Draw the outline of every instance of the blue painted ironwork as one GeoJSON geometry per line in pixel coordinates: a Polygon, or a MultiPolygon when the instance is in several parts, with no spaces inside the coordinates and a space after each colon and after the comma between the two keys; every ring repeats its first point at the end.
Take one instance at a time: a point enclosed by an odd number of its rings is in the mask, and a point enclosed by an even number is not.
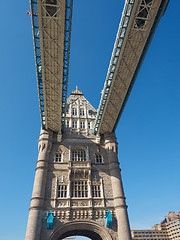
{"type": "Polygon", "coordinates": [[[53,225],[54,217],[52,213],[52,211],[50,211],[47,218],[47,229],[49,230],[53,229],[53,225]]]}
{"type": "Polygon", "coordinates": [[[65,24],[65,30],[64,49],[64,57],[63,76],[63,84],[62,103],[62,130],[64,129],[65,125],[66,107],[67,91],[68,83],[69,65],[70,49],[71,31],[72,16],[73,0],[66,0],[66,5],[65,24]]]}
{"type": "MultiPolygon", "coordinates": [[[[39,28],[38,17],[37,0],[30,0],[31,7],[32,25],[33,31],[34,49],[35,53],[36,69],[37,78],[38,90],[39,97],[40,111],[42,128],[44,129],[45,127],[45,112],[44,105],[43,84],[42,78],[41,63],[41,54],[40,47],[39,28]]],[[[71,34],[72,11],[73,4],[73,0],[66,0],[65,17],[65,29],[64,46],[64,50],[63,71],[63,79],[62,100],[62,124],[64,127],[65,117],[66,102],[67,96],[68,77],[69,69],[70,46],[71,34]]]]}
{"type": "Polygon", "coordinates": [[[94,134],[97,134],[100,124],[103,113],[106,103],[110,89],[111,85],[114,75],[118,61],[120,54],[121,48],[123,44],[127,28],[128,28],[129,21],[134,4],[135,0],[129,0],[125,2],[125,4],[120,22],[113,51],[108,70],[104,86],[101,98],[100,103],[97,114],[94,127],[94,134]]]}
{"type": "Polygon", "coordinates": [[[37,0],[30,0],[31,9],[32,25],[33,32],[34,50],[35,54],[36,70],[37,80],[39,99],[40,111],[41,119],[41,123],[43,130],[45,127],[45,116],[44,105],[43,86],[42,79],[41,62],[41,58],[40,45],[39,30],[38,15],[37,4],[37,0]]]}
{"type": "MultiPolygon", "coordinates": [[[[119,57],[121,49],[121,47],[123,43],[126,31],[128,26],[129,20],[135,1],[136,0],[128,0],[130,1],[126,1],[122,15],[114,47],[106,79],[104,86],[103,92],[101,98],[100,103],[97,114],[94,127],[94,134],[97,134],[101,121],[101,120],[103,113],[107,100],[114,74],[119,57]]],[[[160,7],[157,14],[149,35],[144,48],[136,69],[124,100],[120,111],[117,118],[114,126],[113,131],[114,132],[117,126],[129,96],[136,79],[139,71],[141,67],[146,54],[154,34],[160,20],[166,9],[169,2],[169,0],[163,0],[161,3],[160,7]]]]}
{"type": "Polygon", "coordinates": [[[112,213],[111,215],[109,208],[108,210],[105,214],[106,220],[106,226],[107,228],[111,228],[112,226],[113,220],[112,213]]]}
{"type": "Polygon", "coordinates": [[[119,121],[124,109],[130,94],[136,79],[141,67],[145,57],[150,45],[157,27],[161,18],[164,14],[169,3],[169,0],[164,0],[162,1],[157,14],[154,22],[152,27],[145,45],[139,61],[137,67],[135,71],[131,82],[126,95],[123,102],[121,109],[115,123],[113,130],[114,133],[116,129],[119,121]]]}

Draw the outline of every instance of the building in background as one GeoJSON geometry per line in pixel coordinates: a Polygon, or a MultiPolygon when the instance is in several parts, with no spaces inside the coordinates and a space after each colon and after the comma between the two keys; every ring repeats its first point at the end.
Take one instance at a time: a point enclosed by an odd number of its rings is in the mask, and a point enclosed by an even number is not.
{"type": "Polygon", "coordinates": [[[131,231],[133,240],[152,240],[150,239],[157,240],[170,240],[168,239],[175,240],[180,240],[180,212],[169,212],[167,216],[165,216],[163,222],[162,220],[160,224],[155,224],[152,228],[151,230],[133,230],[131,231]]]}

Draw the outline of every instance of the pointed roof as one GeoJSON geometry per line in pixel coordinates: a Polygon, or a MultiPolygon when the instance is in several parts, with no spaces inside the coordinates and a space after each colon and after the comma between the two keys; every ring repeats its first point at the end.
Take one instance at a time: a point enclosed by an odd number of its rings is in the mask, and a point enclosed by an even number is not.
{"type": "Polygon", "coordinates": [[[71,101],[75,102],[78,101],[79,98],[81,101],[86,101],[87,105],[87,109],[89,110],[94,114],[98,113],[97,112],[97,111],[89,102],[84,96],[82,92],[83,91],[79,91],[77,86],[76,85],[76,89],[77,90],[73,91],[72,92],[67,100],[67,108],[69,108],[69,105],[73,102],[71,101]]]}

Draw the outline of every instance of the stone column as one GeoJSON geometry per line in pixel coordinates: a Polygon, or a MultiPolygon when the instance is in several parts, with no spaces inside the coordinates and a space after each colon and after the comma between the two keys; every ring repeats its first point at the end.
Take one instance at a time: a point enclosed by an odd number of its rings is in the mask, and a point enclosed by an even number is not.
{"type": "Polygon", "coordinates": [[[43,216],[43,208],[45,193],[47,174],[48,165],[49,153],[51,149],[52,143],[52,132],[43,130],[41,130],[41,131],[38,143],[38,149],[39,151],[36,170],[34,184],[32,196],[31,201],[31,205],[29,209],[29,214],[27,227],[25,240],[39,240],[40,238],[41,225],[43,216]]]}
{"type": "Polygon", "coordinates": [[[113,193],[115,211],[116,211],[117,224],[118,236],[118,240],[131,240],[131,234],[128,217],[127,211],[127,207],[125,199],[124,193],[121,176],[121,171],[119,167],[119,165],[117,153],[117,145],[115,133],[105,133],[104,135],[105,143],[105,147],[108,155],[109,167],[111,177],[111,181],[113,193]]]}

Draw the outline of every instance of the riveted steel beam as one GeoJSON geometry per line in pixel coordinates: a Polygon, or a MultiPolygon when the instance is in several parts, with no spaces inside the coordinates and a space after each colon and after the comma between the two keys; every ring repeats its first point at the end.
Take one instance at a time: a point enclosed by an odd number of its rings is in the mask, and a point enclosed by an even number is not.
{"type": "Polygon", "coordinates": [[[159,21],[161,17],[164,13],[169,0],[130,0],[125,2],[125,4],[120,23],[111,59],[100,102],[94,127],[94,134],[103,134],[106,132],[111,132],[115,130],[128,98],[142,63],[159,21]],[[114,121],[110,115],[113,114],[114,121]]]}
{"type": "Polygon", "coordinates": [[[50,129],[56,132],[61,132],[65,119],[65,112],[67,93],[70,49],[71,31],[72,12],[73,0],[56,0],[52,1],[48,0],[30,0],[31,6],[31,10],[33,34],[37,76],[40,110],[42,128],[50,129]]]}

